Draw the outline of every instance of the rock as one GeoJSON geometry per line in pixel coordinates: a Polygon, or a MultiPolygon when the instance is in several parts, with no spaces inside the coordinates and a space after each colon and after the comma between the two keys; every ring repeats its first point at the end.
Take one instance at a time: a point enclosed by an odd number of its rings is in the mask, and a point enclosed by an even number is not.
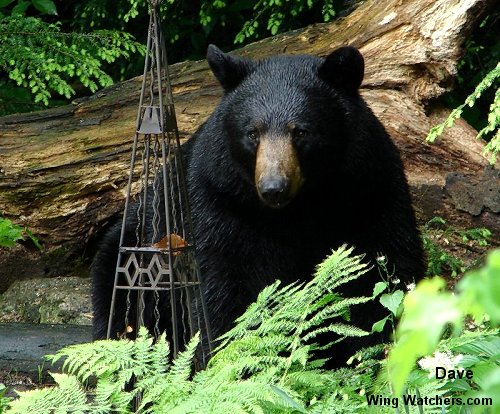
{"type": "Polygon", "coordinates": [[[27,323],[40,323],[86,325],[91,325],[92,321],[90,288],[91,284],[90,279],[75,277],[60,277],[52,278],[20,280],[14,282],[7,291],[0,295],[0,323],[16,322],[27,323]]]}
{"type": "Polygon", "coordinates": [[[445,188],[450,195],[456,208],[459,210],[465,211],[474,216],[478,216],[486,208],[495,213],[500,213],[500,170],[490,168],[486,168],[482,176],[467,176],[466,174],[458,172],[451,173],[447,175],[445,188]]]}

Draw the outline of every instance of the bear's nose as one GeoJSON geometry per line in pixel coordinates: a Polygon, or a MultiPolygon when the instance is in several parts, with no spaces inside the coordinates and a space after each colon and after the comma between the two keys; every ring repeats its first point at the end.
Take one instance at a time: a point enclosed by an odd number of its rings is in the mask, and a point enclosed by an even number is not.
{"type": "Polygon", "coordinates": [[[276,208],[284,206],[289,200],[290,189],[290,185],[289,180],[284,177],[278,176],[268,177],[260,180],[258,188],[260,197],[265,203],[271,207],[276,208]]]}

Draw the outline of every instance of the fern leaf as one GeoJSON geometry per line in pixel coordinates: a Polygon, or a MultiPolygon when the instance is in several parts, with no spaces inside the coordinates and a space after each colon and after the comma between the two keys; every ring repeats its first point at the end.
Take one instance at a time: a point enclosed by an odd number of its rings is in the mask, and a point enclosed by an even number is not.
{"type": "Polygon", "coordinates": [[[51,373],[56,383],[55,387],[23,392],[18,392],[20,398],[11,402],[10,407],[5,414],[24,414],[28,413],[47,414],[51,414],[55,412],[62,413],[70,412],[76,414],[83,414],[90,411],[91,407],[87,402],[87,397],[85,392],[76,378],[70,375],[51,373]]]}
{"type": "Polygon", "coordinates": [[[328,333],[334,333],[342,337],[359,337],[368,335],[369,333],[359,328],[353,326],[340,323],[332,323],[327,326],[318,328],[312,331],[303,337],[305,342],[309,341],[317,336],[321,334],[328,333]]]}
{"type": "Polygon", "coordinates": [[[371,300],[371,298],[365,297],[359,297],[355,298],[348,298],[340,300],[323,308],[307,321],[307,324],[305,325],[305,329],[310,329],[314,327],[322,324],[326,321],[332,318],[340,316],[343,314],[352,306],[365,303],[371,300]]]}

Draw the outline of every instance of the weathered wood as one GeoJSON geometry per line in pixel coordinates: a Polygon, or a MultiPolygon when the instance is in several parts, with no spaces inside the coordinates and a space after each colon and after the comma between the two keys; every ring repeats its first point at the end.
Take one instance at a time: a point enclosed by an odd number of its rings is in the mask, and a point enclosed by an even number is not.
{"type": "MultiPolygon", "coordinates": [[[[463,180],[470,188],[481,179],[492,186],[499,184],[498,175],[481,176],[488,163],[482,154],[482,144],[474,140],[476,132],[461,120],[453,130],[446,132],[439,144],[431,146],[423,142],[429,128],[445,116],[446,111],[428,105],[452,84],[465,39],[486,9],[496,2],[492,0],[368,0],[345,19],[329,24],[319,24],[254,43],[235,52],[256,59],[279,53],[306,53],[324,56],[340,45],[349,44],[359,47],[365,57],[366,73],[361,92],[401,149],[420,218],[424,220],[433,215],[440,215],[459,225],[487,225],[497,231],[499,227],[495,199],[484,202],[488,207],[473,216],[453,199],[446,177],[457,172],[468,175],[463,180]]],[[[0,280],[5,285],[10,279],[63,273],[71,264],[71,258],[81,253],[110,217],[122,209],[141,78],[134,78],[61,108],[0,118],[0,212],[19,223],[26,225],[40,238],[47,251],[41,256],[27,245],[0,254],[0,280]]],[[[183,138],[189,137],[209,115],[217,103],[222,91],[209,71],[205,61],[172,64],[171,75],[180,133],[183,138]]]]}

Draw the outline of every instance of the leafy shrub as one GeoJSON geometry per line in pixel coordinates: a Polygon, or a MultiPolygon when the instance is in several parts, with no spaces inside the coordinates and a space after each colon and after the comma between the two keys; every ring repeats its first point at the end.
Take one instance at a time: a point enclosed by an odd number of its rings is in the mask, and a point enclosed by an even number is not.
{"type": "MultiPolygon", "coordinates": [[[[388,373],[395,395],[400,396],[404,390],[405,384],[418,359],[432,354],[438,349],[446,349],[452,352],[467,352],[473,356],[462,361],[462,367],[476,366],[475,385],[464,386],[459,390],[476,395],[500,395],[492,392],[500,388],[500,340],[497,329],[490,332],[468,333],[462,338],[456,338],[463,329],[467,316],[472,317],[477,326],[486,323],[496,328],[500,323],[500,249],[490,253],[485,267],[468,273],[457,285],[458,294],[453,294],[444,290],[445,282],[442,278],[438,277],[420,282],[414,291],[410,292],[404,299],[404,311],[396,332],[396,342],[389,355],[387,363],[388,373]],[[451,339],[439,342],[445,332],[451,332],[451,339]],[[485,347],[491,350],[484,353],[485,347]]],[[[496,399],[493,406],[500,410],[500,400],[496,399]]],[[[444,387],[456,391],[449,383],[444,387]]]]}
{"type": "MultiPolygon", "coordinates": [[[[427,137],[427,141],[433,143],[443,133],[445,128],[452,127],[456,119],[460,118],[463,110],[466,106],[472,107],[481,96],[485,90],[489,88],[496,83],[497,85],[500,77],[500,62],[496,67],[490,71],[476,87],[473,93],[468,96],[463,104],[452,110],[447,119],[442,123],[433,127],[430,131],[427,137]]],[[[480,130],[476,138],[481,138],[488,133],[492,133],[494,137],[485,145],[484,152],[485,155],[490,154],[490,160],[491,164],[495,164],[496,160],[496,155],[500,150],[500,89],[497,89],[487,117],[489,121],[484,128],[480,130]]]]}
{"type": "Polygon", "coordinates": [[[1,382],[0,384],[0,414],[3,414],[9,402],[9,400],[6,396],[5,398],[6,388],[1,382]]]}
{"type": "Polygon", "coordinates": [[[449,252],[442,248],[439,244],[451,244],[456,247],[460,242],[468,247],[485,247],[489,245],[489,240],[492,236],[490,229],[484,228],[458,229],[447,224],[446,220],[440,217],[434,217],[425,224],[422,229],[422,238],[423,244],[427,257],[427,268],[426,275],[431,276],[449,274],[454,278],[466,271],[468,267],[460,257],[449,252]]]}
{"type": "MultiPolygon", "coordinates": [[[[112,63],[121,57],[129,58],[131,54],[137,52],[144,54],[144,46],[134,41],[131,35],[124,32],[109,30],[96,30],[91,33],[65,33],[61,31],[61,22],[49,23],[39,17],[30,17],[25,15],[27,8],[31,2],[19,0],[16,6],[9,8],[11,0],[0,1],[0,68],[8,74],[8,78],[0,79],[1,90],[0,95],[0,115],[24,108],[35,109],[41,104],[48,105],[54,93],[68,99],[76,93],[70,82],[77,80],[93,93],[100,87],[108,86],[113,83],[112,79],[102,68],[104,63],[112,63]]],[[[46,14],[57,14],[54,3],[49,0],[32,0],[33,5],[46,14]]]]}
{"type": "Polygon", "coordinates": [[[186,349],[170,365],[166,365],[170,349],[164,337],[155,343],[142,329],[137,340],[103,341],[67,347],[51,358],[53,362],[64,357],[64,374],[53,374],[57,387],[21,393],[21,398],[10,403],[8,414],[32,412],[40,413],[63,412],[83,412],[102,413],[114,410],[124,413],[132,412],[132,401],[141,394],[138,412],[149,413],[168,413],[255,412],[278,413],[303,412],[356,412],[356,408],[363,403],[363,397],[355,392],[360,384],[341,371],[337,376],[321,368],[325,361],[313,360],[312,356],[319,347],[313,342],[316,336],[327,331],[334,332],[341,338],[366,335],[363,331],[338,320],[351,306],[367,301],[371,298],[341,298],[333,292],[337,287],[361,276],[368,269],[361,256],[349,257],[353,250],[342,247],[336,251],[318,268],[315,278],[307,283],[296,283],[283,287],[277,282],[263,290],[257,299],[237,321],[236,327],[224,335],[207,368],[192,376],[192,360],[199,341],[197,336],[191,340],[186,349]],[[97,384],[90,399],[84,384],[91,375],[97,377],[97,384]],[[135,378],[133,389],[125,389],[131,378],[135,378]],[[340,384],[345,381],[346,385],[340,390],[340,384]]]}
{"type": "MultiPolygon", "coordinates": [[[[304,26],[304,22],[311,19],[311,14],[315,21],[330,21],[351,2],[335,0],[262,0],[254,2],[243,0],[230,1],[218,0],[185,1],[175,2],[170,0],[163,2],[161,11],[163,16],[173,16],[173,30],[167,29],[167,40],[172,43],[178,40],[184,32],[184,25],[189,25],[192,31],[194,24],[200,24],[206,34],[229,27],[236,29],[232,25],[232,21],[236,21],[238,26],[234,39],[234,43],[241,43],[304,26]]],[[[109,13],[104,1],[90,0],[84,8],[87,16],[92,15],[95,20],[99,20],[98,13],[109,13]],[[89,10],[98,3],[99,10],[89,10]]],[[[128,0],[130,8],[122,17],[125,22],[140,15],[141,10],[145,10],[146,0],[128,0]]]]}
{"type": "MultiPolygon", "coordinates": [[[[500,17],[500,10],[492,8],[479,23],[465,40],[463,45],[464,55],[457,63],[457,70],[454,88],[443,95],[442,100],[445,105],[452,110],[462,104],[468,96],[488,73],[495,68],[500,60],[500,44],[498,40],[498,25],[500,17]]],[[[494,98],[496,87],[494,86],[485,91],[472,107],[466,105],[463,109],[461,117],[477,130],[482,130],[488,123],[487,117],[490,105],[494,98]]],[[[487,142],[492,138],[492,133],[487,133],[484,137],[487,142]]]]}
{"type": "Polygon", "coordinates": [[[43,250],[38,240],[29,229],[25,227],[21,227],[15,224],[11,221],[0,216],[0,247],[13,247],[17,241],[24,240],[27,238],[32,241],[39,250],[43,250]]]}
{"type": "MultiPolygon", "coordinates": [[[[20,393],[20,399],[3,403],[6,414],[29,413],[107,413],[111,411],[125,413],[285,413],[397,413],[402,406],[405,413],[469,413],[467,405],[418,403],[418,399],[426,396],[464,398],[483,398],[491,407],[477,405],[476,410],[491,408],[492,413],[498,412],[500,400],[495,399],[500,388],[500,340],[498,329],[477,328],[485,323],[497,326],[500,321],[500,251],[491,252],[486,267],[467,274],[458,286],[459,293],[455,295],[443,290],[444,280],[437,278],[423,281],[405,297],[402,321],[396,332],[396,342],[386,360],[376,360],[383,345],[362,350],[349,360],[350,366],[332,371],[322,369],[324,361],[314,359],[314,336],[328,329],[341,337],[362,335],[366,333],[337,320],[350,306],[365,302],[371,298],[341,298],[333,292],[340,285],[360,277],[367,269],[360,256],[351,257],[352,249],[341,247],[318,268],[315,278],[308,283],[296,283],[282,288],[278,282],[262,290],[258,298],[238,320],[236,327],[223,336],[219,346],[205,370],[193,373],[193,359],[200,339],[196,335],[172,363],[166,364],[170,351],[164,336],[155,343],[142,328],[136,340],[103,341],[67,347],[49,358],[54,361],[64,358],[63,374],[53,374],[57,386],[50,388],[20,393]],[[451,368],[469,368],[475,372],[472,380],[438,380],[432,372],[436,363],[451,368]],[[476,324],[474,330],[461,332],[465,315],[472,315],[476,324]],[[376,398],[387,396],[393,405],[374,403],[376,398]],[[450,323],[454,334],[443,340],[443,334],[450,323]],[[95,386],[90,387],[87,380],[95,376],[95,386]]],[[[396,315],[400,306],[386,298],[382,300],[396,315]]],[[[379,295],[383,290],[383,283],[374,289],[379,295]]]]}

